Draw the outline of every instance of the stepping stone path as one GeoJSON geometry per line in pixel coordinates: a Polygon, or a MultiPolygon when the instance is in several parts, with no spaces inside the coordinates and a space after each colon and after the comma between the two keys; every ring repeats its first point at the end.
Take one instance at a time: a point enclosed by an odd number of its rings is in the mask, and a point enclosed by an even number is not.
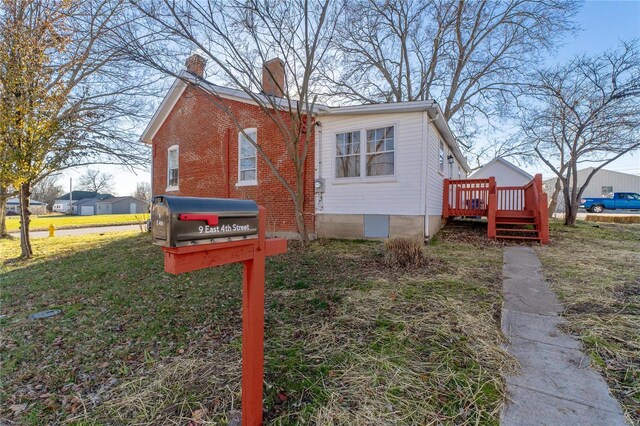
{"type": "Polygon", "coordinates": [[[580,344],[576,339],[562,332],[558,327],[566,322],[559,314],[563,309],[555,294],[544,280],[542,274],[542,265],[532,247],[514,246],[504,248],[503,285],[505,301],[502,311],[502,330],[509,340],[508,352],[518,359],[521,368],[519,372],[506,378],[508,401],[500,416],[502,426],[551,425],[591,425],[622,426],[626,425],[623,413],[619,404],[610,394],[606,383],[600,374],[590,368],[590,358],[580,350],[580,344]]]}

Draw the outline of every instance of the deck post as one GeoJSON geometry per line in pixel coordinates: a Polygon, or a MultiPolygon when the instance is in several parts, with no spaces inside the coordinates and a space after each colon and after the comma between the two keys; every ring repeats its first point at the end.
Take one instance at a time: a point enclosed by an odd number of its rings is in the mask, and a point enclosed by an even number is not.
{"type": "Polygon", "coordinates": [[[442,215],[444,219],[448,218],[449,214],[449,190],[450,186],[449,179],[444,179],[443,194],[443,202],[442,215]]]}
{"type": "Polygon", "coordinates": [[[539,227],[540,244],[548,244],[550,239],[549,231],[548,208],[548,200],[547,195],[544,191],[540,195],[539,218],[539,222],[540,228],[539,227]]]}
{"type": "Polygon", "coordinates": [[[489,194],[487,210],[487,217],[488,221],[487,230],[487,237],[491,240],[495,239],[497,234],[496,227],[497,200],[497,195],[494,189],[494,192],[489,194]]]}

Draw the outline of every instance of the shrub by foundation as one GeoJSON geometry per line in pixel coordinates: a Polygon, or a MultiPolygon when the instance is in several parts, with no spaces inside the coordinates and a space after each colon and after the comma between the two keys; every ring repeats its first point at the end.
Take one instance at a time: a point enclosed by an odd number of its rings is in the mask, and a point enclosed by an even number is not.
{"type": "Polygon", "coordinates": [[[384,258],[386,266],[396,267],[419,266],[426,264],[427,260],[424,244],[421,240],[413,238],[399,237],[387,239],[384,243],[384,258]]]}

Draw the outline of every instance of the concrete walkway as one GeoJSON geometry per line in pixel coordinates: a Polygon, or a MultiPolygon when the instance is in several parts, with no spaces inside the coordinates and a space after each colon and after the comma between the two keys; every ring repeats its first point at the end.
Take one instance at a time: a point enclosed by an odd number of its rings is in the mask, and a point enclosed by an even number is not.
{"type": "Polygon", "coordinates": [[[531,247],[514,246],[505,248],[503,269],[505,302],[502,312],[502,330],[509,339],[508,351],[518,359],[521,369],[517,375],[506,377],[509,401],[501,415],[502,426],[547,425],[603,425],[610,426],[626,424],[620,405],[610,394],[606,383],[600,374],[588,367],[591,359],[581,351],[579,342],[574,338],[562,332],[557,327],[566,321],[558,315],[563,309],[557,298],[542,277],[542,265],[531,247]]]}

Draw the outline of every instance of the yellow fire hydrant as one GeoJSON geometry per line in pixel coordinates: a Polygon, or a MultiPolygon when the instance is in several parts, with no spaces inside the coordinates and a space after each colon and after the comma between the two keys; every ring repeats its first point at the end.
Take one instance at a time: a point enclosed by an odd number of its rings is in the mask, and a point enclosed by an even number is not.
{"type": "Polygon", "coordinates": [[[55,237],[55,229],[56,229],[54,225],[52,224],[51,223],[48,229],[49,229],[49,237],[55,237]]]}

